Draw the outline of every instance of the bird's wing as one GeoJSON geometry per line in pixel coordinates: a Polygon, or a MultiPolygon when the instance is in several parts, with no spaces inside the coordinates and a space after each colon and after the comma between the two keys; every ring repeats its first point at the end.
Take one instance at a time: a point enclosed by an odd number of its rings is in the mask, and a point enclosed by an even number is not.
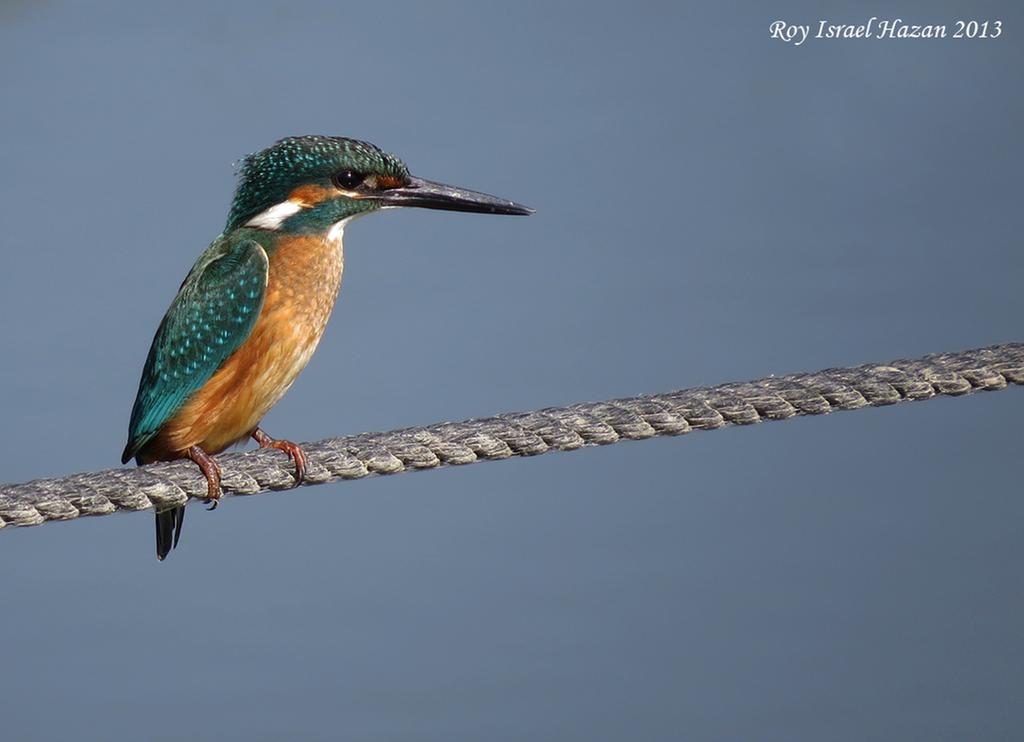
{"type": "Polygon", "coordinates": [[[123,463],[129,461],[215,372],[248,337],[262,308],[267,281],[268,257],[262,246],[254,240],[228,236],[219,237],[196,262],[164,317],[151,345],[132,412],[127,443],[122,458],[123,463]]]}

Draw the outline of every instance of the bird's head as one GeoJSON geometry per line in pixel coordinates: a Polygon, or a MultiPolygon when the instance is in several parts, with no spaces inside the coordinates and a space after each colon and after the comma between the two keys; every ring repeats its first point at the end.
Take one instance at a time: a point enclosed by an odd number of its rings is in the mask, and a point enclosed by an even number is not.
{"type": "Polygon", "coordinates": [[[491,196],[414,177],[402,161],[369,143],[349,138],[318,136],[302,136],[282,139],[270,147],[244,159],[226,230],[245,226],[274,231],[322,231],[346,219],[380,208],[409,206],[492,214],[527,215],[533,211],[519,204],[491,196]]]}

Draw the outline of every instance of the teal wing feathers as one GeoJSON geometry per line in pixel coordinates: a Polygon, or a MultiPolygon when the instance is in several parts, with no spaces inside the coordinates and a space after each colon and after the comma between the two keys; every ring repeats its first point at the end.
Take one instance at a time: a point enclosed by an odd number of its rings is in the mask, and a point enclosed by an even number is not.
{"type": "Polygon", "coordinates": [[[268,264],[267,253],[257,241],[229,236],[219,237],[196,262],[164,317],[152,343],[142,375],[130,422],[128,440],[122,458],[123,464],[135,456],[157,433],[162,425],[170,419],[248,337],[260,313],[266,289],[268,264]]]}

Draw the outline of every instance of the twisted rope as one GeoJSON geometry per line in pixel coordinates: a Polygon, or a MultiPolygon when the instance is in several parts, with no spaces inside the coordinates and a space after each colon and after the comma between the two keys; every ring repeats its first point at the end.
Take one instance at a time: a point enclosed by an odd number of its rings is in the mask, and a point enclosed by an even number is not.
{"type": "MultiPolygon", "coordinates": [[[[915,400],[1005,388],[1008,383],[1024,384],[1024,344],[1017,343],[898,361],[761,379],[753,381],[527,412],[378,433],[368,433],[303,444],[309,460],[306,484],[311,484],[518,456],[527,456],[664,435],[680,435],[695,429],[711,430],[730,424],[744,424],[915,400]]],[[[194,463],[179,461],[129,469],[114,469],[0,486],[0,525],[32,526],[49,521],[183,504],[191,497],[204,497],[207,486],[194,463]]],[[[220,456],[225,494],[245,495],[292,487],[294,470],[291,460],[279,451],[260,450],[220,456]]]]}

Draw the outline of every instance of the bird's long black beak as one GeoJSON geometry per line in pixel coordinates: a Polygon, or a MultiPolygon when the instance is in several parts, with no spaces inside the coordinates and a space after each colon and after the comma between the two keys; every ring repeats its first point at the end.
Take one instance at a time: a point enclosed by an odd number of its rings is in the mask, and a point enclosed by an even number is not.
{"type": "Polygon", "coordinates": [[[374,194],[373,198],[381,201],[384,206],[417,207],[465,212],[509,215],[531,215],[535,210],[520,204],[486,194],[413,177],[406,185],[390,189],[374,194]]]}

